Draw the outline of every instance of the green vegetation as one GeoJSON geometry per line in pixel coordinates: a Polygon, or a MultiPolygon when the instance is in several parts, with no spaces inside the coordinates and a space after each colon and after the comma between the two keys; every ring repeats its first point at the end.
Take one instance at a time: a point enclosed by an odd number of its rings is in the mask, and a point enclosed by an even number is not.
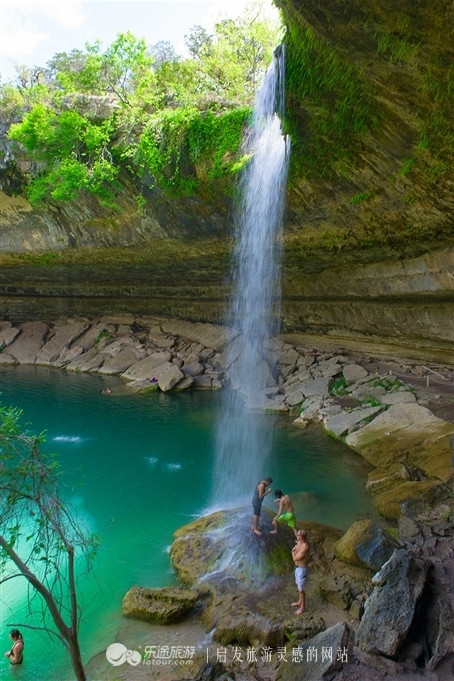
{"type": "Polygon", "coordinates": [[[355,143],[363,132],[375,125],[372,90],[356,69],[342,58],[328,43],[318,36],[311,27],[303,25],[301,17],[293,16],[290,22],[287,37],[287,86],[289,103],[286,127],[292,138],[293,159],[297,159],[292,166],[292,177],[316,175],[322,177],[331,175],[335,163],[346,163],[353,158],[355,143]],[[304,116],[300,115],[300,102],[304,102],[304,116]]]}
{"type": "Polygon", "coordinates": [[[444,520],[448,522],[450,522],[453,516],[453,510],[449,507],[442,512],[440,517],[444,520]]]}
{"type": "MultiPolygon", "coordinates": [[[[254,0],[239,18],[219,21],[211,34],[199,26],[194,26],[186,40],[191,57],[183,59],[177,55],[170,44],[161,42],[151,47],[128,32],[119,35],[106,50],[102,51],[99,41],[85,45],[85,49],[56,54],[45,67],[18,71],[18,85],[6,84],[0,87],[0,106],[5,115],[16,121],[11,126],[9,134],[30,163],[26,190],[30,201],[35,207],[45,200],[68,201],[85,192],[95,196],[104,207],[115,208],[120,176],[127,169],[141,196],[143,191],[157,186],[169,194],[179,196],[200,191],[208,191],[215,181],[228,191],[232,177],[248,162],[241,150],[242,133],[249,117],[255,92],[280,38],[281,27],[267,19],[259,0],[254,0]]],[[[144,202],[137,198],[137,211],[143,210],[144,202]]]]}
{"type": "Polygon", "coordinates": [[[398,528],[394,527],[389,527],[387,530],[387,531],[391,538],[397,541],[398,537],[398,528]]]}
{"type": "Polygon", "coordinates": [[[352,205],[358,205],[369,200],[373,195],[373,192],[371,192],[366,191],[358,194],[357,194],[351,198],[351,201],[352,205]]]}
{"type": "Polygon", "coordinates": [[[348,394],[346,380],[343,374],[340,376],[335,378],[331,383],[329,387],[329,393],[332,395],[342,396],[348,394]]]}
{"type": "Polygon", "coordinates": [[[414,55],[417,47],[409,41],[407,36],[397,36],[393,34],[377,31],[376,35],[377,43],[377,50],[379,54],[383,54],[388,58],[391,63],[406,62],[410,62],[414,55]]]}
{"type": "Polygon", "coordinates": [[[200,171],[205,167],[204,180],[208,182],[238,172],[246,161],[245,157],[237,154],[242,138],[242,130],[250,115],[250,109],[246,107],[237,108],[217,114],[210,111],[202,114],[194,107],[186,107],[174,110],[167,109],[149,118],[135,149],[129,149],[124,155],[133,154],[132,163],[142,177],[148,172],[155,183],[170,194],[188,194],[197,191],[199,181],[194,172],[196,165],[200,171]]]}
{"type": "Polygon", "coordinates": [[[18,265],[37,266],[78,266],[88,263],[95,265],[110,267],[133,267],[147,264],[159,267],[197,261],[202,257],[205,262],[209,263],[214,262],[216,267],[226,266],[231,245],[228,239],[222,240],[217,237],[213,238],[189,240],[184,242],[174,239],[158,239],[148,242],[146,248],[136,249],[116,247],[67,249],[56,253],[0,253],[0,267],[6,267],[18,265]]]}
{"type": "Polygon", "coordinates": [[[377,407],[381,406],[381,402],[378,398],[371,396],[365,396],[360,402],[361,405],[371,407],[377,407]]]}
{"type": "Polygon", "coordinates": [[[99,332],[94,342],[94,347],[97,348],[100,342],[104,339],[105,339],[109,340],[113,338],[111,332],[106,329],[104,329],[99,332]]]}

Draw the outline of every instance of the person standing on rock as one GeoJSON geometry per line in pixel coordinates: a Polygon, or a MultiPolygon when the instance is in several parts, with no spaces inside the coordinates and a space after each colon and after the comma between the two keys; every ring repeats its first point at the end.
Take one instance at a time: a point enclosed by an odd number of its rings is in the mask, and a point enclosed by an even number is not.
{"type": "Polygon", "coordinates": [[[297,540],[295,545],[292,549],[292,556],[295,566],[295,580],[298,591],[298,601],[291,603],[292,607],[299,607],[294,613],[298,615],[303,614],[306,610],[306,600],[305,587],[307,575],[307,567],[309,556],[309,545],[306,540],[306,530],[299,529],[296,534],[297,536],[297,540]]]}
{"type": "Polygon", "coordinates": [[[279,503],[278,511],[272,522],[274,529],[270,534],[277,534],[278,530],[277,527],[277,523],[284,522],[292,529],[297,538],[296,523],[296,517],[293,504],[289,496],[279,489],[275,491],[275,502],[279,503]]]}
{"type": "Polygon", "coordinates": [[[252,500],[253,512],[253,520],[251,529],[258,536],[263,535],[258,526],[261,513],[262,502],[265,496],[272,491],[271,486],[269,489],[265,489],[274,481],[269,476],[259,482],[256,487],[252,500]]]}

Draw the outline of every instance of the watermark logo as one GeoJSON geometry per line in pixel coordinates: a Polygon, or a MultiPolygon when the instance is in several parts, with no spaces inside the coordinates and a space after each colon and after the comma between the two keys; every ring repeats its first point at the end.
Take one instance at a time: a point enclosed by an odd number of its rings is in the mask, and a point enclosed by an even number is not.
{"type": "Polygon", "coordinates": [[[127,647],[120,643],[113,643],[106,649],[106,658],[109,663],[114,666],[120,666],[126,662],[132,666],[136,666],[141,663],[142,657],[138,651],[128,649],[127,647]]]}

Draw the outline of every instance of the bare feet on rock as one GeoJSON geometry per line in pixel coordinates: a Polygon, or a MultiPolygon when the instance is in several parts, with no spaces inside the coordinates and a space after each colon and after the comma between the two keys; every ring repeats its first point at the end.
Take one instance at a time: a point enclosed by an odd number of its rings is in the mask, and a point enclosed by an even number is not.
{"type": "Polygon", "coordinates": [[[304,613],[305,611],[306,613],[306,609],[305,608],[303,609],[304,608],[299,608],[299,609],[295,611],[296,616],[297,615],[300,615],[304,613]]]}

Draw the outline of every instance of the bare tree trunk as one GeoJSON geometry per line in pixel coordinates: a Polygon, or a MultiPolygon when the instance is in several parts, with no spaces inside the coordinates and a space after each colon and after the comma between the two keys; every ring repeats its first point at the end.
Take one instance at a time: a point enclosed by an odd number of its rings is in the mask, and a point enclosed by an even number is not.
{"type": "MultiPolygon", "coordinates": [[[[22,574],[39,594],[44,600],[48,608],[59,633],[59,637],[67,648],[70,654],[72,666],[76,677],[76,681],[86,681],[86,674],[83,666],[82,661],[78,638],[78,631],[77,626],[68,627],[62,617],[57,604],[51,593],[46,587],[21,559],[18,555],[1,534],[0,536],[0,545],[6,552],[16,565],[22,574]]],[[[75,590],[71,594],[71,617],[73,624],[77,622],[76,615],[77,609],[77,605],[75,597],[75,590]]],[[[69,551],[69,566],[71,578],[71,583],[74,590],[73,567],[73,553],[69,551]]]]}
{"type": "Polygon", "coordinates": [[[68,641],[71,660],[73,670],[75,674],[76,681],[85,681],[87,679],[81,656],[77,633],[71,632],[70,637],[68,641]]]}

